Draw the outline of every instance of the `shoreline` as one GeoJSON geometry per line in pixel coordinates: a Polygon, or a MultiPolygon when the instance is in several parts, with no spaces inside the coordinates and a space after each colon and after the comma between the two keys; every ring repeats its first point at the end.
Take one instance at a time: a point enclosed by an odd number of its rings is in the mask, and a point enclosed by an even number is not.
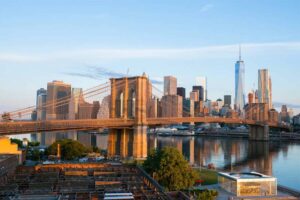
{"type": "MultiPolygon", "coordinates": [[[[161,137],[173,137],[171,136],[184,137],[188,136],[191,137],[203,137],[222,138],[236,138],[249,139],[249,133],[245,132],[236,133],[232,133],[214,132],[204,132],[202,133],[197,133],[193,134],[189,133],[172,133],[164,134],[150,133],[147,134],[151,135],[155,135],[161,137]]],[[[269,141],[299,141],[300,143],[300,134],[298,133],[290,133],[272,134],[272,132],[269,136],[269,141]]]]}

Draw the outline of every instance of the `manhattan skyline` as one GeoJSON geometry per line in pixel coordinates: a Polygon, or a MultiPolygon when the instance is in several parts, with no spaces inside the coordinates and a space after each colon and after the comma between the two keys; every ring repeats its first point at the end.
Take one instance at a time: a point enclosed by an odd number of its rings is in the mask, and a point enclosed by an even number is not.
{"type": "Polygon", "coordinates": [[[226,94],[234,95],[234,64],[238,58],[238,44],[242,44],[243,58],[246,66],[245,77],[245,93],[257,88],[257,69],[268,68],[272,78],[273,102],[300,105],[300,95],[296,92],[300,83],[298,69],[300,46],[299,26],[296,19],[300,17],[298,11],[300,4],[296,0],[286,3],[278,1],[252,1],[252,3],[241,2],[193,1],[189,2],[169,1],[159,4],[155,2],[121,1],[90,1],[83,3],[79,1],[51,1],[40,3],[36,1],[2,1],[0,9],[1,28],[0,37],[2,44],[0,48],[0,62],[1,70],[0,89],[2,93],[0,97],[0,112],[13,110],[35,104],[35,96],[36,90],[42,87],[46,87],[47,82],[54,80],[61,80],[75,87],[88,88],[106,81],[110,75],[125,74],[138,75],[146,72],[152,80],[162,81],[164,75],[171,75],[177,77],[179,86],[183,86],[189,91],[194,84],[196,76],[207,76],[208,98],[214,100],[226,94]],[[272,2],[272,13],[267,9],[272,2]],[[15,98],[17,93],[23,98],[15,98]],[[220,17],[222,12],[228,13],[220,17]]]}

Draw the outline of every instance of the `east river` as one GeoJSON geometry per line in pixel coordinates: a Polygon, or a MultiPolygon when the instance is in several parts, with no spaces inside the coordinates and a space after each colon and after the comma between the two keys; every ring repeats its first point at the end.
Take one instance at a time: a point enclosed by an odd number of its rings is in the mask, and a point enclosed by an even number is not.
{"type": "MultiPolygon", "coordinates": [[[[256,171],[265,174],[274,176],[278,178],[278,183],[285,186],[295,189],[300,190],[300,143],[292,142],[255,142],[244,139],[233,139],[213,138],[194,136],[196,137],[179,137],[173,136],[163,137],[152,135],[148,135],[148,150],[152,148],[162,148],[165,146],[170,146],[175,147],[189,160],[190,164],[197,167],[206,166],[212,162],[218,170],[238,172],[243,171],[256,171]]],[[[108,135],[73,131],[74,132],[62,133],[40,133],[29,135],[19,135],[18,138],[26,137],[41,142],[41,144],[46,146],[58,139],[68,138],[77,140],[86,145],[90,145],[97,146],[101,149],[107,149],[107,143],[108,135]]]]}

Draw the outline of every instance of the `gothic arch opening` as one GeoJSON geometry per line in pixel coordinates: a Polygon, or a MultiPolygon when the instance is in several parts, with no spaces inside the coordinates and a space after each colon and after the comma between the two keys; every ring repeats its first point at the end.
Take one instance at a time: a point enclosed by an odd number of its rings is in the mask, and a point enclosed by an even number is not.
{"type": "Polygon", "coordinates": [[[131,118],[135,118],[136,106],[136,94],[135,90],[131,89],[133,90],[130,90],[130,92],[128,102],[128,117],[131,118]]]}
{"type": "Polygon", "coordinates": [[[123,113],[124,99],[124,93],[122,92],[117,96],[116,109],[116,117],[121,117],[119,118],[123,117],[123,113]]]}

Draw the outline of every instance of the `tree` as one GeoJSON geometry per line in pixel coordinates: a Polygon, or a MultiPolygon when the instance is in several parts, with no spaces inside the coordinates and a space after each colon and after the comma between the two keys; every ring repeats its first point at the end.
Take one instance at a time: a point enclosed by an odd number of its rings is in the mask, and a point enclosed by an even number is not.
{"type": "Polygon", "coordinates": [[[65,160],[74,160],[74,159],[82,157],[88,153],[91,152],[89,148],[86,147],[82,144],[77,141],[69,139],[62,139],[64,140],[59,140],[55,142],[47,148],[46,153],[48,155],[56,155],[57,153],[57,145],[60,144],[61,152],[61,158],[65,160]]]}
{"type": "Polygon", "coordinates": [[[12,138],[9,140],[13,143],[14,143],[18,145],[18,148],[22,148],[23,147],[23,143],[22,140],[16,139],[17,138],[12,138]]]}
{"type": "Polygon", "coordinates": [[[143,165],[144,169],[150,174],[163,186],[169,191],[176,191],[188,188],[192,186],[195,182],[198,176],[196,172],[192,170],[188,163],[184,158],[182,154],[175,148],[166,147],[161,150],[151,150],[146,160],[143,165]]]}
{"type": "Polygon", "coordinates": [[[33,142],[29,142],[28,145],[28,146],[32,147],[36,147],[40,146],[40,142],[36,141],[31,141],[33,142]]]}
{"type": "Polygon", "coordinates": [[[215,200],[218,195],[218,192],[215,190],[205,190],[197,192],[198,194],[196,195],[196,199],[199,200],[215,200]]]}

